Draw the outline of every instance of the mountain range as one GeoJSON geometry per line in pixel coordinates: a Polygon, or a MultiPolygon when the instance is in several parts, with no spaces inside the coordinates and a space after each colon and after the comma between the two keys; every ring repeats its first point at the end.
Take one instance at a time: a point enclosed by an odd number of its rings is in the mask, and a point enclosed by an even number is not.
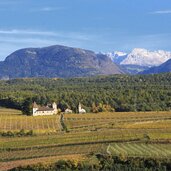
{"type": "Polygon", "coordinates": [[[161,50],[155,51],[149,51],[145,49],[136,48],[132,50],[132,52],[128,53],[116,51],[117,52],[100,53],[96,53],[92,51],[78,48],[74,48],[65,46],[57,45],[41,48],[27,48],[18,50],[7,56],[5,60],[0,62],[0,79],[24,78],[27,77],[56,77],[60,78],[75,77],[80,77],[100,75],[123,74],[151,74],[167,72],[171,72],[171,52],[161,50]]]}
{"type": "MultiPolygon", "coordinates": [[[[163,51],[164,50],[153,51],[149,51],[145,49],[138,48],[134,48],[131,53],[117,52],[109,52],[105,54],[115,63],[119,64],[122,68],[122,69],[131,74],[143,73],[143,71],[149,70],[148,73],[151,73],[150,70],[151,72],[150,68],[152,69],[153,67],[156,68],[171,59],[171,52],[163,51]]],[[[163,68],[162,72],[166,72],[169,70],[166,70],[163,68]]],[[[158,69],[159,74],[160,73],[160,69],[158,69]]]]}
{"type": "Polygon", "coordinates": [[[78,48],[67,47],[65,46],[55,45],[50,47],[38,48],[27,48],[18,50],[6,57],[5,61],[0,62],[0,78],[3,79],[19,78],[28,77],[58,77],[62,78],[73,77],[79,77],[99,75],[122,74],[124,74],[124,72],[121,68],[111,61],[109,57],[103,54],[96,54],[95,52],[78,48]]]}

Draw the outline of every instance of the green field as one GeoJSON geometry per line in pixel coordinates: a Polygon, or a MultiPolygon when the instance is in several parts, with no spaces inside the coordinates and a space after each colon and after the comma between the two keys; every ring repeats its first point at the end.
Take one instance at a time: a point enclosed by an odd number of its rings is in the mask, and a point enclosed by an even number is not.
{"type": "Polygon", "coordinates": [[[66,127],[66,131],[62,131],[59,115],[49,116],[39,116],[35,117],[22,115],[20,111],[16,110],[1,108],[0,111],[0,132],[14,132],[22,130],[28,131],[32,130],[34,135],[28,136],[0,136],[0,164],[10,161],[25,160],[34,158],[37,159],[44,157],[60,156],[64,156],[69,154],[74,155],[83,155],[100,152],[105,153],[110,153],[118,156],[122,155],[130,157],[138,157],[171,158],[171,112],[120,112],[108,113],[108,112],[96,114],[64,114],[64,123],[66,127]]]}

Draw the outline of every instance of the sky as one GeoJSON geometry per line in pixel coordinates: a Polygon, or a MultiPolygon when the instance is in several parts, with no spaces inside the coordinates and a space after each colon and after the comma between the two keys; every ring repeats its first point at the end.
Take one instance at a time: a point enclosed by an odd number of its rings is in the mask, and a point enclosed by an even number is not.
{"type": "Polygon", "coordinates": [[[128,52],[135,48],[145,48],[149,50],[162,50],[171,51],[171,0],[0,0],[0,61],[4,60],[7,56],[18,49],[30,47],[43,47],[53,45],[63,45],[82,48],[91,50],[98,52],[121,51],[128,52]]]}

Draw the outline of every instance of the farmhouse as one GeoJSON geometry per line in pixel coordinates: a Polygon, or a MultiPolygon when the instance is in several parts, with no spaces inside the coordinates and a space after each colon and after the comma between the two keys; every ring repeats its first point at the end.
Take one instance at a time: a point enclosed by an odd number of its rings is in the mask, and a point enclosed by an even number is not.
{"type": "Polygon", "coordinates": [[[41,106],[41,107],[36,104],[36,102],[34,102],[33,105],[33,116],[37,116],[48,115],[52,115],[57,114],[57,106],[55,102],[52,104],[52,107],[46,106],[41,106]]]}

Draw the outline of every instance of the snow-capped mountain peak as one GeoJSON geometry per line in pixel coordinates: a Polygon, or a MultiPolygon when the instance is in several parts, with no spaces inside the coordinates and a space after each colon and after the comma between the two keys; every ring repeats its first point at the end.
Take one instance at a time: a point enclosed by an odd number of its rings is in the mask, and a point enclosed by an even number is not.
{"type": "Polygon", "coordinates": [[[127,53],[118,51],[113,51],[115,52],[109,52],[105,54],[110,58],[111,58],[112,61],[118,64],[119,64],[127,57],[127,53]]]}
{"type": "Polygon", "coordinates": [[[120,64],[123,65],[134,65],[147,66],[151,67],[152,66],[157,66],[165,62],[171,58],[171,52],[163,51],[164,50],[153,51],[149,51],[145,49],[137,48],[136,48],[129,54],[128,54],[126,58],[122,61],[121,62],[120,64]]]}

